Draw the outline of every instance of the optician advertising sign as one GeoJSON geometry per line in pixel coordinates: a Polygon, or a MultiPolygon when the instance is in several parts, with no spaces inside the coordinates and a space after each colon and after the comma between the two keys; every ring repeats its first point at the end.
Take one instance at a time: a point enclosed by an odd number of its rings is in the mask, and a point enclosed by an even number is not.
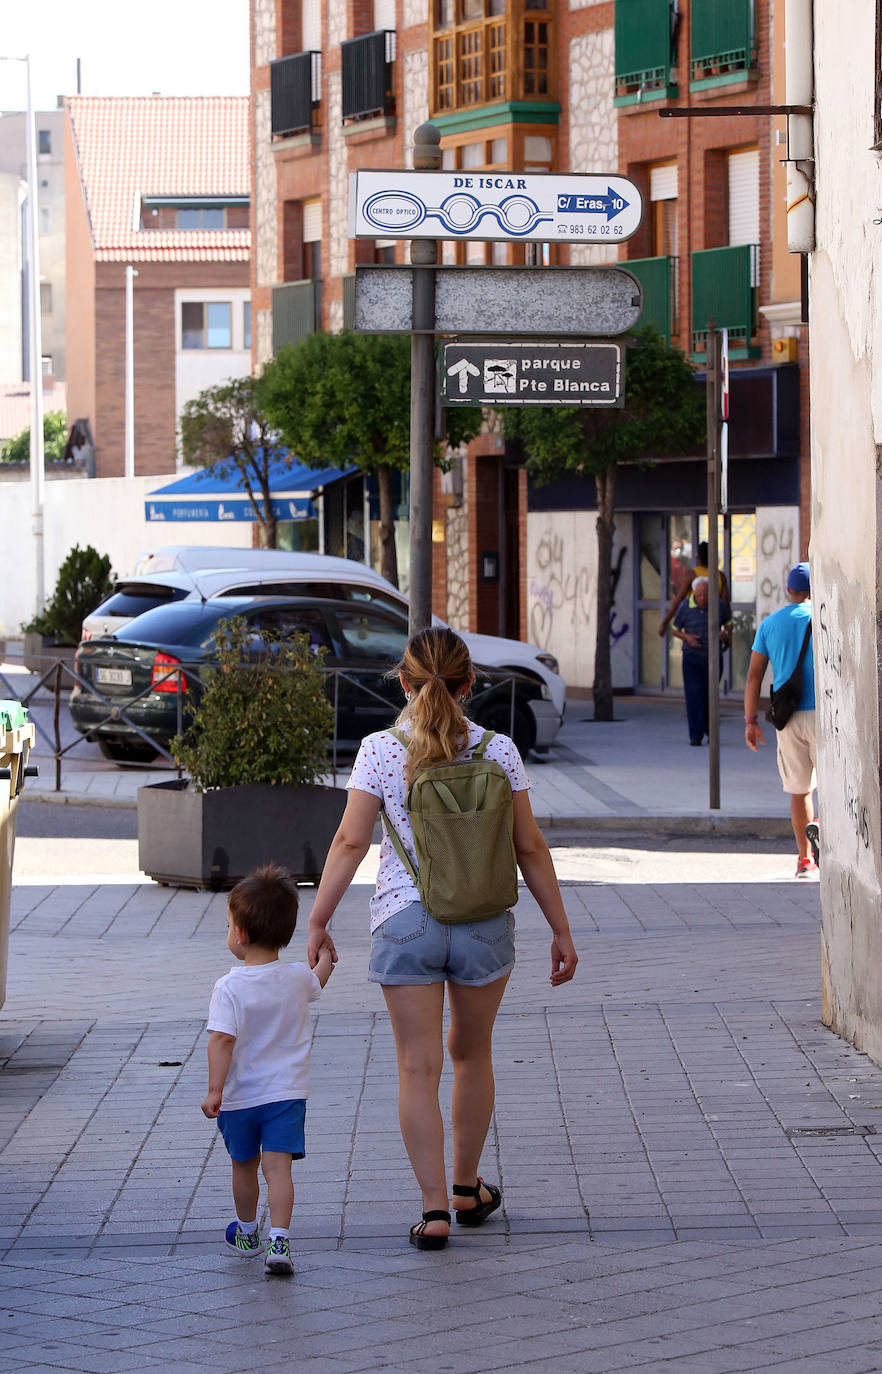
{"type": "Polygon", "coordinates": [[[614,174],[571,175],[482,172],[357,171],[350,175],[349,232],[351,237],[400,239],[419,238],[591,243],[625,241],[637,231],[642,217],[641,193],[633,182],[614,174]]]}

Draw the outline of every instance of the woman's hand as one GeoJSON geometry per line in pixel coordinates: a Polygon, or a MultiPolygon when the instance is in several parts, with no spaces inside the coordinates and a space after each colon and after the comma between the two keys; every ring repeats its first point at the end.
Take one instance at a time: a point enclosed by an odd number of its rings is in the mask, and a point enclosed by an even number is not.
{"type": "Polygon", "coordinates": [[[338,955],[333,941],[326,928],[310,925],[307,958],[309,968],[315,968],[323,949],[327,949],[334,964],[338,961],[338,955]]]}
{"type": "Polygon", "coordinates": [[[551,975],[550,979],[552,986],[558,986],[572,979],[574,975],[578,961],[578,957],[569,931],[565,933],[555,934],[551,944],[551,975]]]}

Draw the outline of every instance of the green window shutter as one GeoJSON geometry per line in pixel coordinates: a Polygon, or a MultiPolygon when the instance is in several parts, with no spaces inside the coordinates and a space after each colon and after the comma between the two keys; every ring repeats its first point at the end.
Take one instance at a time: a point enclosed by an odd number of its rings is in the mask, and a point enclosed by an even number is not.
{"type": "Polygon", "coordinates": [[[316,283],[309,279],[274,287],[272,295],[273,341],[273,354],[277,353],[284,345],[299,343],[316,329],[316,283]]]}
{"type": "Polygon", "coordinates": [[[755,59],[754,0],[692,0],[691,11],[691,80],[696,81],[751,67],[755,59]]]}
{"type": "Polygon", "coordinates": [[[730,344],[739,349],[746,349],[755,330],[756,302],[754,263],[757,252],[757,245],[744,244],[692,253],[692,351],[701,353],[705,351],[708,320],[712,317],[717,327],[729,329],[730,344]]]}
{"type": "Polygon", "coordinates": [[[669,346],[674,323],[672,307],[675,299],[674,286],[676,258],[664,256],[653,258],[623,261],[620,266],[632,272],[640,282],[643,289],[644,306],[637,327],[652,324],[664,338],[669,346]]]}
{"type": "Polygon", "coordinates": [[[615,67],[616,95],[620,97],[645,89],[666,88],[669,83],[671,64],[671,9],[669,0],[615,0],[615,67]]]}

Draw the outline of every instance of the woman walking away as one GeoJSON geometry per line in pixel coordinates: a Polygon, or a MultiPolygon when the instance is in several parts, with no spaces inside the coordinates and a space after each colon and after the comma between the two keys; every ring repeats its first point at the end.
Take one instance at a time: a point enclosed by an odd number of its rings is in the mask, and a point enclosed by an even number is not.
{"type": "MultiPolygon", "coordinates": [[[[337,958],[327,925],[369,847],[378,813],[383,809],[384,828],[376,890],[371,901],[371,947],[369,979],[381,984],[396,1041],[399,1076],[399,1120],[404,1143],[422,1193],[423,1217],[410,1231],[410,1242],[420,1249],[442,1249],[447,1243],[451,1219],[444,1159],[444,1132],[438,1096],[443,1060],[442,1017],[446,982],[451,1015],[447,1046],[452,1064],[453,1205],[460,1225],[477,1226],[502,1204],[500,1189],[479,1179],[478,1168],[494,1105],[494,1081],[491,1051],[493,1025],[514,960],[514,919],[510,911],[495,909],[484,878],[511,843],[522,875],[551,928],[551,982],[555,987],[572,979],[578,961],[549,851],[532,815],[523,763],[510,738],[484,731],[466,718],[462,709],[474,676],[466,645],[448,628],[428,628],[411,638],[397,670],[407,701],[394,730],[384,730],[364,738],[350,778],[347,807],[331,847],[310,918],[308,961],[313,967],[325,947],[337,958]],[[468,833],[454,846],[455,862],[432,869],[418,864],[418,853],[451,815],[468,833]],[[447,811],[434,825],[418,815],[416,797],[431,782],[447,811]],[[491,795],[502,799],[497,816],[502,845],[487,846],[483,805],[491,795]],[[471,791],[477,799],[469,815],[459,814],[456,799],[480,773],[471,791]],[[473,911],[472,889],[484,885],[484,905],[473,911]]],[[[513,862],[508,895],[501,896],[500,908],[517,900],[513,862]]]]}

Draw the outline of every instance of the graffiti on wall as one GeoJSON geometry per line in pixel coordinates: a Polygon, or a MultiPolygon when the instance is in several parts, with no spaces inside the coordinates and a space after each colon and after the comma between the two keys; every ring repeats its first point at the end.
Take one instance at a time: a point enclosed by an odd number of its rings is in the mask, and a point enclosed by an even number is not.
{"type": "Polygon", "coordinates": [[[756,610],[758,622],[773,611],[787,603],[786,588],[787,574],[799,557],[798,524],[798,511],[790,508],[767,508],[757,511],[757,567],[756,610]]]}
{"type": "MultiPolygon", "coordinates": [[[[819,728],[841,774],[841,802],[849,830],[853,828],[858,844],[868,851],[871,843],[870,806],[863,796],[860,784],[856,786],[852,779],[848,749],[843,751],[840,729],[840,711],[846,711],[845,719],[855,714],[843,697],[844,688],[843,675],[844,643],[838,619],[827,601],[821,601],[817,611],[818,650],[822,668],[823,690],[816,704],[819,721],[819,728]]],[[[855,679],[852,674],[848,695],[853,696],[855,679]]]]}
{"type": "Polygon", "coordinates": [[[571,629],[588,625],[592,609],[592,575],[586,564],[577,564],[571,572],[564,569],[565,541],[561,534],[545,529],[538,542],[534,557],[536,572],[529,584],[530,608],[530,638],[543,648],[548,648],[555,632],[560,632],[562,624],[571,629]]]}
{"type": "Polygon", "coordinates": [[[627,551],[625,547],[621,547],[613,563],[611,574],[610,636],[613,646],[630,631],[630,624],[625,622],[618,626],[618,615],[616,607],[616,599],[627,551]]]}

